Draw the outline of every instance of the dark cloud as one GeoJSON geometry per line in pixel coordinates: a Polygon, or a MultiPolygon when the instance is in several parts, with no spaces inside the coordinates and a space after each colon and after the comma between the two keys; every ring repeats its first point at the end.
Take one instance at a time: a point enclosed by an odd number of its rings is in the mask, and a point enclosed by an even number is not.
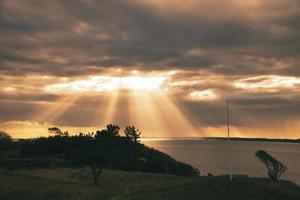
{"type": "MultiPolygon", "coordinates": [[[[68,73],[71,66],[78,68],[83,68],[87,65],[93,65],[101,67],[130,66],[149,67],[158,69],[163,68],[191,68],[204,67],[212,68],[217,64],[222,65],[229,68],[228,73],[234,68],[233,73],[242,74],[246,72],[255,73],[253,62],[242,59],[242,65],[236,62],[237,58],[242,58],[248,55],[263,57],[267,59],[287,57],[297,59],[300,46],[298,38],[299,34],[299,27],[296,23],[299,19],[299,12],[295,12],[293,8],[299,7],[299,3],[295,1],[288,2],[276,1],[273,6],[264,1],[261,6],[249,11],[249,16],[238,11],[239,7],[233,7],[233,3],[229,1],[221,4],[231,8],[224,11],[224,16],[213,14],[215,8],[207,6],[202,8],[197,3],[190,13],[197,12],[198,6],[202,15],[191,15],[184,13],[175,13],[165,8],[167,13],[163,15],[154,7],[135,1],[124,2],[120,1],[95,1],[91,0],[81,1],[57,1],[43,2],[28,0],[26,1],[1,1],[1,8],[1,61],[10,61],[6,66],[12,66],[15,62],[24,64],[18,68],[24,68],[23,74],[32,71],[26,69],[29,65],[33,68],[40,68],[44,70],[34,70],[40,73],[59,74],[56,69],[62,67],[61,71],[68,73]],[[198,47],[204,51],[204,55],[188,58],[182,53],[198,47]],[[289,9],[291,14],[284,14],[281,8],[289,9]],[[64,59],[64,63],[57,62],[57,58],[64,59]],[[41,53],[48,58],[41,58],[41,53]],[[250,16],[254,13],[258,16],[250,16]]],[[[272,62],[270,65],[258,68],[267,68],[272,67],[272,62]]],[[[215,73],[221,73],[226,70],[217,71],[215,73]]]]}
{"type": "MultiPolygon", "coordinates": [[[[178,0],[168,0],[164,1],[148,0],[141,1],[135,0],[124,1],[120,0],[64,0],[39,1],[35,0],[0,0],[0,111],[0,122],[12,120],[25,120],[30,119],[45,108],[47,103],[52,103],[61,98],[61,94],[56,95],[47,93],[43,90],[45,85],[64,82],[60,78],[69,78],[68,81],[84,79],[89,75],[123,75],[136,68],[143,73],[157,71],[163,72],[172,71],[178,72],[169,77],[167,87],[173,90],[180,103],[196,119],[195,126],[213,126],[218,127],[224,125],[224,97],[230,94],[234,108],[233,115],[237,116],[232,125],[241,126],[261,125],[269,121],[276,122],[298,119],[300,104],[298,99],[299,84],[292,85],[289,90],[283,85],[269,89],[237,88],[234,84],[236,80],[265,75],[291,76],[297,79],[300,75],[300,24],[300,4],[299,0],[251,1],[218,0],[189,1],[184,4],[178,0]],[[188,101],[186,97],[190,92],[210,90],[219,97],[211,103],[203,101],[188,101]],[[49,75],[51,79],[41,79],[49,75]],[[41,76],[34,79],[29,78],[33,76],[41,76]]],[[[89,126],[88,113],[93,112],[93,109],[83,107],[88,104],[91,108],[99,106],[99,102],[92,94],[89,98],[81,99],[54,122],[64,125],[89,126]]],[[[125,106],[120,104],[119,118],[129,112],[125,106]]],[[[118,122],[129,120],[124,118],[118,122]]]]}

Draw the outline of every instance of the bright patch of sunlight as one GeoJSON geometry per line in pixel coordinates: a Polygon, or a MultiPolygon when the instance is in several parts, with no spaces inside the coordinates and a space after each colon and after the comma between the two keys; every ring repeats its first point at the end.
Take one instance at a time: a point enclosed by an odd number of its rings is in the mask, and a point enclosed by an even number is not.
{"type": "Polygon", "coordinates": [[[296,87],[299,83],[300,85],[300,78],[296,77],[286,76],[270,75],[266,75],[264,76],[259,76],[248,78],[238,80],[234,82],[234,86],[238,88],[246,89],[265,90],[273,91],[277,89],[290,89],[296,87]]]}
{"type": "Polygon", "coordinates": [[[117,90],[155,90],[159,89],[164,82],[166,77],[160,76],[146,76],[144,77],[135,75],[135,76],[120,77],[102,76],[95,76],[88,78],[90,79],[82,80],[53,84],[46,86],[44,90],[55,92],[78,92],[83,91],[90,92],[94,91],[99,92],[105,92],[117,90]]]}
{"type": "Polygon", "coordinates": [[[94,113],[90,113],[91,121],[91,126],[95,126],[100,127],[110,123],[124,124],[125,123],[133,124],[141,129],[148,136],[179,136],[183,135],[188,136],[197,136],[198,134],[194,128],[191,121],[184,111],[183,107],[173,99],[169,93],[164,92],[167,88],[168,78],[176,72],[172,72],[163,74],[140,75],[138,71],[133,70],[131,75],[125,76],[112,76],[108,75],[98,76],[93,76],[79,80],[73,80],[67,79],[60,82],[48,85],[44,89],[48,92],[60,93],[65,95],[55,104],[50,106],[32,120],[44,122],[53,122],[67,110],[73,109],[79,99],[87,94],[93,94],[96,92],[104,92],[103,95],[99,95],[99,105],[93,109],[94,113]],[[118,106],[122,106],[125,111],[119,109],[118,106]],[[65,109],[60,109],[62,107],[65,109]]]}
{"type": "MultiPolygon", "coordinates": [[[[164,137],[193,136],[199,136],[199,133],[194,128],[188,116],[183,112],[183,108],[164,92],[158,91],[155,93],[141,93],[138,95],[132,94],[136,98],[130,98],[130,107],[131,107],[129,115],[130,121],[138,127],[142,127],[143,129],[147,131],[147,136],[157,136],[159,135],[164,137]]],[[[136,93],[138,91],[132,91],[132,93],[136,93]]]]}
{"type": "Polygon", "coordinates": [[[194,91],[190,93],[189,94],[188,99],[197,101],[197,100],[201,101],[210,100],[215,100],[219,97],[218,96],[213,90],[207,89],[209,90],[198,91],[194,91]]]}

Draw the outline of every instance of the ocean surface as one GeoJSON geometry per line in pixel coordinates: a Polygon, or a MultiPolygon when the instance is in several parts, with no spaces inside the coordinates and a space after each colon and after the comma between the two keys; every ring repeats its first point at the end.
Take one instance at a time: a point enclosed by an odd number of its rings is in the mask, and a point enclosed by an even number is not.
{"type": "MultiPolygon", "coordinates": [[[[199,169],[202,175],[206,175],[208,173],[215,175],[229,174],[229,162],[228,145],[226,140],[198,139],[143,139],[142,143],[166,153],[178,160],[190,164],[199,169]]],[[[255,156],[255,152],[258,150],[265,150],[287,166],[288,170],[282,175],[281,179],[290,180],[300,185],[300,143],[274,142],[235,141],[231,141],[230,147],[232,166],[232,174],[245,174],[250,176],[263,177],[267,176],[266,169],[263,163],[260,162],[255,156]]]]}

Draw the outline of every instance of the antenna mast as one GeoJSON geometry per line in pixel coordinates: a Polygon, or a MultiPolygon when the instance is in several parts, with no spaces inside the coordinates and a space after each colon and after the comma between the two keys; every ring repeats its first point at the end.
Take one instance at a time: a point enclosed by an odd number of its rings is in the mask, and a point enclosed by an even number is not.
{"type": "Polygon", "coordinates": [[[227,136],[228,150],[229,170],[230,181],[232,181],[232,174],[231,153],[230,138],[230,126],[229,122],[230,124],[229,117],[229,101],[227,96],[227,102],[226,100],[227,106],[227,136]]]}

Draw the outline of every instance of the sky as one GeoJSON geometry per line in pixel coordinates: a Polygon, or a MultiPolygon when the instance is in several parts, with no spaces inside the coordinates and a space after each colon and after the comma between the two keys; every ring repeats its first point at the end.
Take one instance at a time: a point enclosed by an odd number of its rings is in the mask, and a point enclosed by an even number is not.
{"type": "Polygon", "coordinates": [[[226,136],[226,99],[229,98],[230,121],[232,137],[300,138],[300,0],[185,0],[53,0],[49,1],[31,0],[0,0],[0,128],[16,138],[25,138],[48,135],[47,127],[57,126],[72,133],[93,131],[104,128],[107,123],[117,123],[122,129],[127,125],[134,125],[141,130],[143,137],[187,137],[226,136]]]}

